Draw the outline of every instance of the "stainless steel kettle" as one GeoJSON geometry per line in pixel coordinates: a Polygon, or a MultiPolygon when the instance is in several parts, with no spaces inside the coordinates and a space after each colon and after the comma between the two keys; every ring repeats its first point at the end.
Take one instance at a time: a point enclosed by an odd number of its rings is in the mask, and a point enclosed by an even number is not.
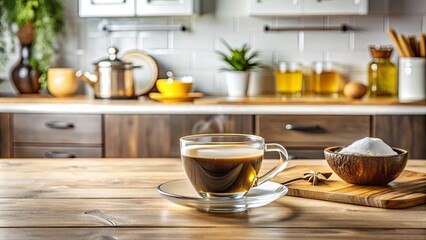
{"type": "Polygon", "coordinates": [[[95,69],[95,73],[84,72],[80,70],[76,72],[76,76],[80,78],[90,85],[94,90],[95,98],[102,99],[135,99],[138,97],[135,93],[135,86],[133,76],[133,68],[137,68],[137,66],[133,66],[132,63],[124,62],[117,57],[119,50],[114,47],[110,47],[108,50],[109,57],[94,63],[95,69]]]}

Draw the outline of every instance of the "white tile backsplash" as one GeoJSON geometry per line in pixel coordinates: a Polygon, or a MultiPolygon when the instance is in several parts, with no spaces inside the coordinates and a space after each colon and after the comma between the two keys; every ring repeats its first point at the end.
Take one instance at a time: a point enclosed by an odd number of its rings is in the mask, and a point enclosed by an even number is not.
{"type": "Polygon", "coordinates": [[[219,55],[212,52],[195,52],[193,56],[193,67],[196,72],[202,72],[204,71],[209,72],[213,72],[220,68],[224,66],[223,62],[219,60],[219,55]]]}
{"type": "Polygon", "coordinates": [[[137,41],[136,48],[144,50],[149,49],[168,49],[169,44],[168,37],[169,32],[156,32],[150,31],[152,32],[139,32],[137,37],[137,41]]]}
{"type": "Polygon", "coordinates": [[[171,52],[171,53],[158,54],[154,54],[153,56],[157,63],[159,67],[159,76],[163,78],[166,77],[166,72],[170,70],[174,73],[175,76],[190,75],[192,75],[193,71],[192,70],[191,58],[191,54],[187,53],[179,53],[175,52],[175,53],[171,52]]]}
{"type": "MultiPolygon", "coordinates": [[[[365,16],[329,16],[253,17],[248,16],[248,0],[206,0],[203,14],[190,17],[158,17],[112,18],[107,20],[114,24],[173,25],[184,24],[190,28],[189,32],[170,31],[150,31],[109,33],[98,30],[101,18],[79,18],[77,1],[64,1],[66,24],[64,35],[59,39],[59,54],[55,59],[53,66],[71,67],[93,71],[92,63],[107,56],[106,49],[111,45],[116,45],[122,52],[135,49],[144,50],[156,59],[160,70],[160,77],[164,77],[167,70],[173,70],[176,75],[194,75],[196,90],[216,95],[227,92],[224,76],[218,69],[223,65],[213,50],[227,51],[218,39],[223,38],[233,46],[240,47],[244,42],[260,52],[259,60],[265,65],[273,65],[279,61],[297,61],[302,63],[308,71],[313,61],[326,60],[339,62],[345,66],[345,72],[350,80],[363,82],[367,80],[366,66],[370,60],[368,45],[375,44],[392,44],[386,31],[388,27],[395,28],[399,33],[419,35],[421,31],[426,32],[426,0],[369,0],[369,14],[365,16]],[[321,31],[323,32],[264,32],[264,26],[269,25],[273,27],[319,27],[338,26],[344,23],[352,25],[360,30],[347,33],[321,31]]],[[[10,60],[6,67],[0,68],[0,77],[8,77],[11,66],[17,63],[17,52],[11,54],[10,60]]],[[[13,86],[8,81],[0,86],[0,91],[14,91],[13,86]]],[[[397,53],[391,58],[396,61],[397,53]]]]}
{"type": "Polygon", "coordinates": [[[254,48],[260,50],[260,51],[265,50],[272,50],[276,51],[285,50],[293,50],[298,49],[298,41],[299,37],[297,32],[272,32],[270,33],[255,35],[255,38],[254,36],[255,41],[254,48]]]}
{"type": "Polygon", "coordinates": [[[366,32],[370,33],[371,32],[384,32],[384,16],[380,16],[374,15],[376,16],[358,16],[354,17],[354,27],[360,29],[360,33],[366,32]]]}
{"type": "Polygon", "coordinates": [[[265,17],[261,18],[257,17],[251,17],[245,16],[247,17],[236,17],[235,20],[236,25],[236,29],[235,29],[237,33],[255,33],[260,34],[263,32],[265,24],[266,25],[273,26],[273,18],[271,17],[265,17]]]}
{"type": "Polygon", "coordinates": [[[422,17],[420,16],[413,16],[409,15],[411,16],[392,16],[389,18],[389,22],[390,28],[391,28],[395,29],[398,33],[402,33],[406,35],[413,34],[420,34],[420,33],[422,29],[422,17]]]}
{"type": "Polygon", "coordinates": [[[340,32],[305,32],[304,37],[304,51],[312,51],[323,50],[325,51],[334,50],[349,51],[349,34],[340,32]]]}

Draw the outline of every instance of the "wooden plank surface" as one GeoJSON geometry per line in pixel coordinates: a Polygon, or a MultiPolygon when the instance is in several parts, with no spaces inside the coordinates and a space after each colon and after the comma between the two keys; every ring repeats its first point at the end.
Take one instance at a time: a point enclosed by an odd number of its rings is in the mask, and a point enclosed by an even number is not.
{"type": "MultiPolygon", "coordinates": [[[[343,181],[334,173],[326,182],[313,185],[306,181],[299,181],[288,184],[289,191],[288,195],[302,197],[339,202],[385,208],[404,208],[424,204],[426,203],[426,173],[404,170],[398,178],[385,186],[364,186],[349,184],[343,181]]],[[[286,178],[277,177],[275,180],[285,181],[300,177],[311,170],[322,172],[333,172],[328,166],[313,165],[311,166],[295,166],[286,170],[283,174],[286,178]]]]}
{"type": "Polygon", "coordinates": [[[423,240],[426,233],[426,229],[337,229],[333,228],[327,229],[303,229],[303,233],[299,228],[270,228],[266,229],[258,228],[237,228],[233,227],[227,228],[189,228],[185,227],[179,228],[121,228],[82,228],[77,230],[72,228],[0,228],[0,235],[2,240],[30,239],[35,240],[57,239],[66,240],[90,239],[109,240],[123,240],[146,239],[153,240],[162,239],[181,239],[234,240],[285,239],[352,239],[355,235],[357,239],[364,240],[370,240],[374,236],[375,239],[400,239],[423,240]]]}
{"type": "MultiPolygon", "coordinates": [[[[392,210],[286,196],[264,207],[250,209],[244,213],[224,214],[209,214],[173,204],[160,196],[155,188],[163,182],[185,177],[180,159],[1,159],[0,164],[0,239],[136,239],[162,239],[172,237],[176,239],[260,239],[324,237],[329,239],[344,238],[353,238],[368,239],[370,234],[378,234],[384,238],[421,239],[425,235],[426,205],[399,210],[392,210]]],[[[426,161],[410,161],[405,169],[426,172],[426,161]]],[[[290,165],[326,165],[325,160],[293,160],[290,165]]],[[[276,162],[272,160],[266,160],[261,171],[271,168],[276,162]]]]}

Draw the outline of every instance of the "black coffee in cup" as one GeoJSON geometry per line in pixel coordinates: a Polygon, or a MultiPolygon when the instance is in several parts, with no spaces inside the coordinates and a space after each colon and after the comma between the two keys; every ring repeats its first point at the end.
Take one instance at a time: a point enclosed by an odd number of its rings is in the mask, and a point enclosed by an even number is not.
{"type": "Polygon", "coordinates": [[[262,162],[264,151],[259,149],[243,145],[233,145],[204,145],[186,147],[182,152],[182,160],[188,177],[196,191],[203,197],[221,197],[225,196],[240,197],[244,195],[254,184],[257,178],[262,162]]]}

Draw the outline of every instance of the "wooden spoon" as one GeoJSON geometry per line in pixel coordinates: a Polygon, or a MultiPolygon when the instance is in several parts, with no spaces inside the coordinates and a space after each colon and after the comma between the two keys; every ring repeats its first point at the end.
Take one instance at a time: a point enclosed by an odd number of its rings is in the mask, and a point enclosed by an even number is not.
{"type": "Polygon", "coordinates": [[[402,34],[399,34],[398,37],[398,39],[405,57],[415,57],[413,50],[411,48],[407,38],[402,34]]]}
{"type": "Polygon", "coordinates": [[[398,39],[398,36],[395,30],[393,29],[388,29],[388,34],[390,37],[394,45],[398,52],[401,57],[406,57],[403,50],[402,49],[401,45],[398,39]]]}
{"type": "Polygon", "coordinates": [[[413,35],[408,37],[408,41],[411,49],[413,51],[414,57],[416,57],[420,56],[419,51],[417,47],[417,43],[416,36],[413,35]]]}
{"type": "Polygon", "coordinates": [[[420,37],[420,48],[419,46],[420,56],[422,57],[426,57],[426,34],[422,33],[420,37]]]}

